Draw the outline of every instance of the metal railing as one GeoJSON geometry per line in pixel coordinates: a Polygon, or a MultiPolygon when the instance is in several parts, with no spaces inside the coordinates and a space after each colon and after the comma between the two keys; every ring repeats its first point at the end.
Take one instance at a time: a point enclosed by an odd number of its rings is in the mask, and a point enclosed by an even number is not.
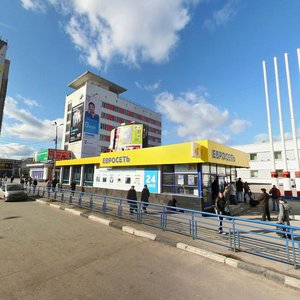
{"type": "Polygon", "coordinates": [[[266,258],[293,265],[296,268],[300,267],[300,227],[288,226],[271,222],[257,221],[239,217],[216,215],[216,214],[157,204],[130,200],[133,212],[130,212],[130,204],[127,199],[113,197],[96,194],[72,191],[61,189],[27,187],[28,195],[41,196],[68,204],[94,211],[103,213],[166,230],[189,236],[193,238],[217,244],[233,250],[246,252],[266,258]],[[220,220],[222,223],[222,234],[219,234],[220,220]]]}

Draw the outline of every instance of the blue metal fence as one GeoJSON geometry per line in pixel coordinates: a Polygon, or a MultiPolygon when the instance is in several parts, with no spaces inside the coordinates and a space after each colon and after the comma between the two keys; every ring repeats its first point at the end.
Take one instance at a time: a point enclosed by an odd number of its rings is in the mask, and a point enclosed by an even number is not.
{"type": "Polygon", "coordinates": [[[271,222],[265,222],[230,216],[220,216],[216,214],[157,204],[130,200],[136,204],[136,208],[133,214],[130,214],[128,199],[119,198],[108,196],[60,189],[40,188],[33,189],[29,186],[27,190],[29,195],[43,196],[44,197],[90,210],[99,212],[134,221],[151,226],[189,236],[193,238],[217,244],[231,249],[234,251],[242,251],[270,259],[294,265],[295,268],[300,266],[300,227],[291,226],[287,226],[271,222]],[[222,221],[222,234],[219,234],[220,221],[222,221]]]}

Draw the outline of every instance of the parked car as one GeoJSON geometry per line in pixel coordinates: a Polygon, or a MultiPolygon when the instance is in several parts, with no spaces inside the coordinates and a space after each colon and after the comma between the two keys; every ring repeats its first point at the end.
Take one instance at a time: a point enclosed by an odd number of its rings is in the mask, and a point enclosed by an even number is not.
{"type": "Polygon", "coordinates": [[[9,183],[7,184],[2,184],[2,186],[0,188],[0,198],[3,199],[5,200],[3,201],[23,200],[27,200],[28,199],[27,192],[24,188],[23,185],[15,183],[9,183]]]}

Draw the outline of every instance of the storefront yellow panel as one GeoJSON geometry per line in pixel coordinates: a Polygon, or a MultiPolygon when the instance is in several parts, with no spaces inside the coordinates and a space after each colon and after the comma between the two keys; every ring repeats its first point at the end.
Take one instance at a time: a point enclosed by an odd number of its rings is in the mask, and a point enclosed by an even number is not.
{"type": "Polygon", "coordinates": [[[200,140],[198,141],[164,146],[160,146],[141,149],[128,150],[117,152],[101,153],[100,156],[87,158],[59,161],[55,162],[57,166],[68,166],[75,165],[96,164],[101,166],[99,167],[107,167],[138,166],[176,164],[199,163],[203,163],[207,162],[225,165],[229,165],[239,167],[249,167],[249,162],[248,155],[241,151],[207,140],[200,140]]]}
{"type": "Polygon", "coordinates": [[[222,145],[212,141],[208,141],[208,161],[212,163],[228,165],[240,167],[244,167],[248,168],[249,166],[249,158],[247,153],[238,150],[233,148],[222,145]]]}

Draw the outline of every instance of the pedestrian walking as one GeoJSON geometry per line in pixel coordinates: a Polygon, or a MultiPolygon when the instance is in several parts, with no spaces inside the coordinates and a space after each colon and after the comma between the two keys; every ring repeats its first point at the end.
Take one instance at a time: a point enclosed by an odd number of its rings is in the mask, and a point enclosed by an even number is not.
{"type": "Polygon", "coordinates": [[[143,209],[144,213],[147,213],[147,208],[149,204],[148,204],[149,202],[150,192],[147,186],[148,185],[144,185],[144,187],[141,194],[141,200],[143,203],[143,209]]]}
{"type": "Polygon", "coordinates": [[[225,211],[227,215],[230,215],[230,195],[231,197],[230,192],[230,186],[227,185],[225,188],[224,192],[223,196],[224,194],[225,206],[225,211]]]}
{"type": "Polygon", "coordinates": [[[236,205],[236,188],[234,183],[232,181],[230,184],[230,204],[232,205],[236,205]]]}
{"type": "Polygon", "coordinates": [[[279,200],[278,200],[281,195],[280,190],[275,186],[277,185],[272,185],[274,186],[270,189],[269,194],[271,195],[272,201],[272,211],[279,211],[279,200]]]}
{"type": "Polygon", "coordinates": [[[137,198],[137,194],[134,186],[130,186],[132,187],[128,190],[127,197],[129,206],[130,214],[133,214],[135,210],[136,212],[138,211],[137,208],[137,202],[136,204],[137,198]],[[134,201],[131,201],[132,200],[134,201]]]}
{"type": "Polygon", "coordinates": [[[236,201],[237,203],[241,203],[243,198],[243,183],[241,179],[242,178],[238,178],[238,181],[236,183],[236,199],[237,197],[236,201]]]}
{"type": "Polygon", "coordinates": [[[71,193],[73,197],[76,189],[76,182],[77,181],[73,180],[70,185],[71,190],[72,192],[71,193]]]}
{"type": "Polygon", "coordinates": [[[226,213],[225,209],[226,205],[224,197],[222,193],[220,191],[216,199],[215,204],[215,212],[218,216],[219,224],[219,234],[223,234],[225,235],[228,234],[223,231],[223,215],[226,215],[226,213]]]}
{"type": "Polygon", "coordinates": [[[260,203],[262,211],[262,221],[266,221],[266,217],[268,220],[268,221],[272,221],[271,220],[269,209],[269,197],[268,193],[267,193],[265,188],[263,188],[261,189],[262,193],[258,201],[260,203]]]}
{"type": "Polygon", "coordinates": [[[37,179],[34,179],[33,182],[33,193],[35,193],[36,188],[38,184],[37,179]]]}
{"type": "Polygon", "coordinates": [[[216,200],[217,195],[218,197],[219,187],[217,177],[211,184],[211,193],[213,201],[215,198],[216,200]]]}
{"type": "Polygon", "coordinates": [[[56,188],[58,181],[55,177],[52,181],[52,191],[54,192],[56,188]]]}
{"type": "MultiPolygon", "coordinates": [[[[286,201],[282,198],[281,197],[277,200],[279,200],[279,209],[278,220],[278,224],[280,224],[290,226],[290,208],[286,201]]],[[[290,238],[292,236],[289,234],[287,234],[279,232],[277,234],[282,237],[290,238]]],[[[285,228],[280,228],[279,230],[287,231],[287,229],[285,228]]]]}
{"type": "Polygon", "coordinates": [[[249,203],[252,199],[252,194],[248,183],[247,182],[246,180],[243,185],[244,191],[244,203],[247,203],[246,194],[249,198],[249,203]]]}

